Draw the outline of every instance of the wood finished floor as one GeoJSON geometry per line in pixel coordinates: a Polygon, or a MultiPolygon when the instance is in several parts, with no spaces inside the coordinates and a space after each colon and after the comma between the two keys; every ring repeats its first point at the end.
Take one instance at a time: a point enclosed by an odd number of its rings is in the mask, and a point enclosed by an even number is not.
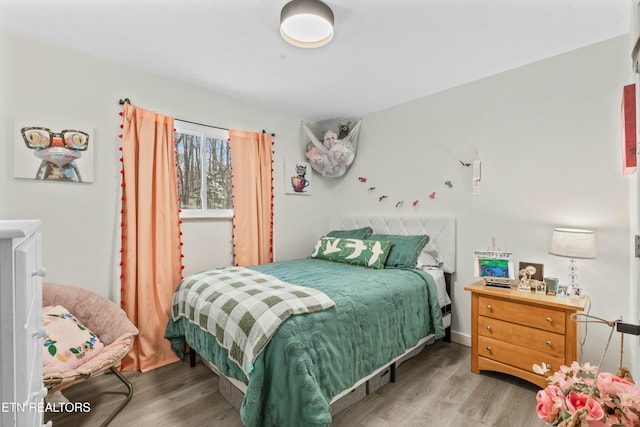
{"type": "MultiPolygon", "coordinates": [[[[503,374],[485,373],[477,375],[470,372],[470,349],[459,344],[438,342],[403,364],[397,369],[397,382],[388,384],[366,397],[355,405],[334,417],[331,427],[408,427],[429,426],[448,427],[484,426],[507,427],[541,427],[546,426],[535,413],[537,387],[503,374]]],[[[218,392],[218,377],[199,362],[195,368],[190,368],[188,362],[178,362],[146,373],[132,372],[123,373],[134,385],[134,395],[130,403],[112,422],[111,426],[197,427],[202,426],[227,427],[243,427],[239,415],[218,392]]],[[[72,402],[91,402],[91,413],[45,413],[45,421],[52,420],[54,427],[82,427],[99,426],[113,409],[124,399],[125,387],[113,374],[106,374],[68,388],[63,394],[72,402]]]]}

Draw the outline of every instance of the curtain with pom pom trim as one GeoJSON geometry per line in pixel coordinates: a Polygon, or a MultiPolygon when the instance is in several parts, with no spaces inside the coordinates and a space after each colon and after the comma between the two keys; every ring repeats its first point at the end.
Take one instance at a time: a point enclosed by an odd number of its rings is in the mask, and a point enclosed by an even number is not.
{"type": "Polygon", "coordinates": [[[127,103],[124,107],[122,147],[122,215],[121,300],[122,308],[140,331],[131,350],[122,362],[122,369],[146,371],[180,360],[171,350],[169,341],[163,338],[171,309],[173,292],[181,278],[181,246],[174,138],[174,122],[173,118],[135,107],[127,103]]]}
{"type": "Polygon", "coordinates": [[[272,146],[273,142],[270,133],[258,133],[235,130],[229,130],[232,171],[233,223],[233,247],[236,266],[249,266],[273,262],[273,179],[272,146]]]}

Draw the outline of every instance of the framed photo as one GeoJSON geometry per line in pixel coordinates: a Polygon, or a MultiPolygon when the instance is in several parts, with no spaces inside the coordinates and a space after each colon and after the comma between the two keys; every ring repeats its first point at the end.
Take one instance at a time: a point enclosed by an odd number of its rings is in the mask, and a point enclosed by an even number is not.
{"type": "Polygon", "coordinates": [[[24,179],[87,183],[94,182],[94,147],[93,130],[91,126],[73,119],[65,120],[31,118],[33,119],[14,119],[14,177],[24,179]]]}
{"type": "Polygon", "coordinates": [[[539,294],[546,294],[547,288],[547,286],[545,281],[536,281],[535,286],[535,292],[539,294]]]}
{"type": "Polygon", "coordinates": [[[559,297],[567,297],[568,295],[568,285],[564,284],[560,284],[559,286],[558,284],[557,295],[559,297]]]}
{"type": "Polygon", "coordinates": [[[307,195],[311,193],[311,181],[309,177],[311,174],[311,169],[309,163],[302,161],[291,161],[285,160],[285,173],[284,177],[285,193],[290,194],[307,195]]]}
{"type": "Polygon", "coordinates": [[[518,271],[525,269],[530,272],[530,278],[535,280],[542,281],[544,277],[544,268],[543,264],[519,261],[519,267],[518,271]]]}

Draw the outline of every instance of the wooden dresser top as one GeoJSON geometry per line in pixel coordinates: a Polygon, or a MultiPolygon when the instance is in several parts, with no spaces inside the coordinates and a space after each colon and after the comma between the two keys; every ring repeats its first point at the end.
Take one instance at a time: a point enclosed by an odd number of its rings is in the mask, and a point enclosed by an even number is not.
{"type": "Polygon", "coordinates": [[[482,280],[479,281],[465,287],[464,289],[473,293],[521,302],[523,303],[544,305],[545,306],[558,308],[563,310],[578,311],[583,311],[587,304],[588,299],[584,297],[577,299],[566,297],[562,297],[518,290],[517,285],[512,286],[510,289],[486,286],[482,280]]]}

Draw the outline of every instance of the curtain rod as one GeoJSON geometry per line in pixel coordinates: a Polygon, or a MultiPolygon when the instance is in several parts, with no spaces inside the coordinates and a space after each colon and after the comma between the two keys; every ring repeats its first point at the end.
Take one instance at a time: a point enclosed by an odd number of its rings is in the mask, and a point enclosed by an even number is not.
{"type": "MultiPolygon", "coordinates": [[[[207,127],[223,130],[230,130],[227,128],[212,125],[195,122],[181,119],[177,118],[174,119],[183,122],[197,125],[207,127]]],[[[129,98],[119,99],[119,105],[123,105],[126,103],[132,105],[130,100],[129,98]]],[[[274,133],[270,133],[271,137],[275,137],[277,135],[274,133]]],[[[263,128],[262,133],[267,133],[263,128]]]]}

